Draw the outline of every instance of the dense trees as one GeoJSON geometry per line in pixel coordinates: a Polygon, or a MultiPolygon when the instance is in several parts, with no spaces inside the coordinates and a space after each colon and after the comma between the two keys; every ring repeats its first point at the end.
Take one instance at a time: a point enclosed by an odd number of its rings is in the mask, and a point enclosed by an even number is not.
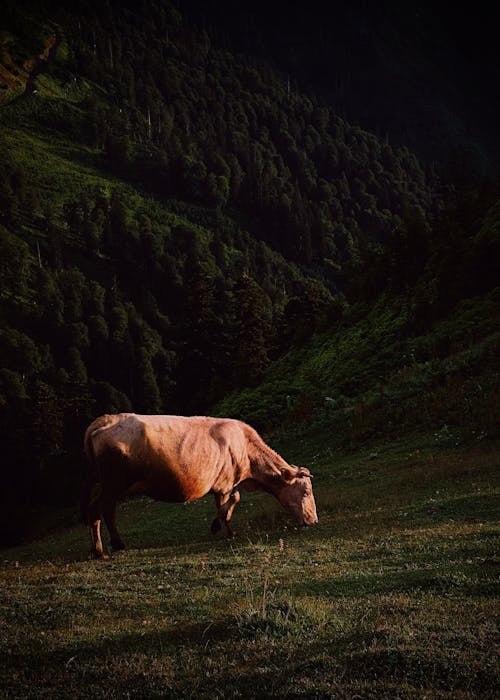
{"type": "MultiPolygon", "coordinates": [[[[127,179],[138,179],[159,194],[186,199],[218,209],[233,208],[243,213],[253,233],[299,262],[321,261],[325,254],[350,257],[349,235],[341,235],[342,227],[356,240],[361,229],[372,239],[385,240],[406,207],[419,205],[428,210],[429,196],[422,170],[414,156],[405,149],[395,149],[358,128],[350,126],[330,108],[309,97],[288,90],[287,84],[266,65],[251,65],[249,59],[220,50],[203,31],[196,31],[181,20],[177,12],[163,3],[123,13],[113,2],[104,9],[95,3],[93,16],[60,16],[70,41],[68,68],[97,83],[107,97],[91,95],[83,102],[91,123],[89,144],[102,150],[111,169],[127,179]]],[[[98,235],[94,229],[87,234],[91,242],[98,235]]]]}
{"type": "MultiPolygon", "coordinates": [[[[70,498],[77,485],[81,435],[87,421],[101,411],[202,412],[233,388],[257,384],[273,358],[338,322],[350,302],[373,297],[388,286],[398,293],[416,287],[412,303],[415,324],[424,326],[459,295],[455,270],[463,270],[470,293],[477,287],[473,265],[483,270],[482,286],[494,283],[492,256],[498,247],[490,226],[478,227],[469,211],[470,229],[459,232],[449,223],[456,215],[436,219],[437,207],[417,159],[405,148],[397,148],[346,122],[332,108],[294,89],[268,65],[223,50],[203,31],[192,28],[169,3],[116,3],[89,2],[71,12],[42,2],[38,12],[50,14],[50,31],[56,31],[62,47],[47,69],[51,88],[24,102],[2,107],[0,118],[7,134],[0,146],[0,272],[0,420],[7,435],[4,442],[8,463],[19,465],[6,482],[5,493],[20,492],[49,499],[43,480],[52,483],[50,499],[70,498]],[[459,262],[467,236],[472,236],[473,262],[459,262]],[[23,144],[35,133],[38,140],[35,151],[23,144]]],[[[14,38],[21,10],[10,12],[14,38]]]]}

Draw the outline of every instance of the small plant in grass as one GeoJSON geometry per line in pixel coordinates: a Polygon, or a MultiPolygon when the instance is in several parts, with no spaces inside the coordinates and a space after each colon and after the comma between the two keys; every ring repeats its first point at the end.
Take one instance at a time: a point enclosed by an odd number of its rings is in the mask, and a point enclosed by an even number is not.
{"type": "Polygon", "coordinates": [[[268,636],[286,633],[298,619],[299,613],[296,602],[292,594],[286,592],[270,586],[269,577],[267,572],[257,587],[247,583],[245,587],[245,598],[241,608],[236,615],[237,622],[241,633],[246,636],[251,636],[257,633],[268,636]]]}

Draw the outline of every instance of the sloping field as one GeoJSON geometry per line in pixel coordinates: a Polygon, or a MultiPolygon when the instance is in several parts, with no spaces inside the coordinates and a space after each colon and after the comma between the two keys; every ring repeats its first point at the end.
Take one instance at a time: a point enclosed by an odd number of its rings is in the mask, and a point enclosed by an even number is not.
{"type": "Polygon", "coordinates": [[[246,494],[233,519],[239,536],[231,542],[211,538],[209,530],[214,508],[210,498],[183,507],[142,500],[122,504],[117,517],[128,549],[103,562],[88,561],[88,537],[82,525],[59,526],[35,542],[0,553],[2,697],[134,697],[465,698],[494,698],[498,685],[496,645],[498,641],[497,579],[499,442],[484,441],[462,446],[455,437],[444,433],[379,446],[365,452],[343,453],[332,450],[327,433],[321,433],[293,445],[278,446],[285,457],[312,467],[320,524],[314,529],[298,531],[269,496],[246,494]]]}

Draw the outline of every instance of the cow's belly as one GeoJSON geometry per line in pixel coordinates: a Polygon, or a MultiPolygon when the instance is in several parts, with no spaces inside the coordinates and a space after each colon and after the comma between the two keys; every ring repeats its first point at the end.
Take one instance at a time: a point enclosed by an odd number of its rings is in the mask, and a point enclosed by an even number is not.
{"type": "Polygon", "coordinates": [[[168,472],[157,474],[143,483],[143,492],[150,497],[157,500],[174,503],[177,502],[188,502],[200,499],[210,491],[211,487],[211,482],[204,479],[196,479],[178,476],[168,472]]]}
{"type": "Polygon", "coordinates": [[[137,445],[135,449],[132,469],[135,473],[137,482],[142,482],[142,492],[155,499],[167,502],[186,502],[199,499],[206,495],[213,487],[224,466],[225,454],[221,454],[221,448],[218,442],[204,435],[200,436],[197,431],[182,431],[177,434],[167,425],[165,429],[147,429],[145,441],[137,445]]]}

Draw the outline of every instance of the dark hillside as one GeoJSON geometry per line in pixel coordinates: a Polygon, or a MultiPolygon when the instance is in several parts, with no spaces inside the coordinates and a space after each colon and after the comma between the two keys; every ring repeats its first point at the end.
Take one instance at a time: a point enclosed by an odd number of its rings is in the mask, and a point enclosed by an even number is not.
{"type": "Polygon", "coordinates": [[[0,418],[7,469],[4,482],[6,541],[19,539],[21,510],[35,503],[59,504],[74,500],[80,484],[81,432],[92,417],[103,412],[202,413],[241,389],[257,390],[271,364],[302,350],[315,334],[331,334],[369,313],[372,304],[382,293],[389,306],[403,302],[411,310],[399,332],[401,342],[428,332],[463,299],[487,295],[497,283],[498,191],[492,182],[461,189],[439,180],[431,168],[424,169],[413,152],[350,123],[338,105],[299,87],[260,52],[237,51],[225,38],[204,27],[188,6],[168,3],[76,2],[68,9],[55,2],[7,3],[0,30],[0,162],[0,418]],[[14,89],[6,76],[18,71],[20,84],[14,89]]]}
{"type": "Polygon", "coordinates": [[[270,3],[245,1],[235,4],[225,0],[184,0],[183,4],[197,22],[213,31],[228,43],[271,61],[288,77],[293,88],[320,96],[346,119],[397,143],[406,145],[432,167],[454,178],[471,180],[478,176],[497,176],[500,172],[500,142],[497,126],[500,110],[500,91],[496,77],[496,68],[500,59],[496,34],[498,11],[490,2],[475,3],[474,10],[444,1],[413,0],[403,3],[387,0],[375,3],[358,0],[308,3],[307,12],[302,4],[278,1],[270,3]]]}

